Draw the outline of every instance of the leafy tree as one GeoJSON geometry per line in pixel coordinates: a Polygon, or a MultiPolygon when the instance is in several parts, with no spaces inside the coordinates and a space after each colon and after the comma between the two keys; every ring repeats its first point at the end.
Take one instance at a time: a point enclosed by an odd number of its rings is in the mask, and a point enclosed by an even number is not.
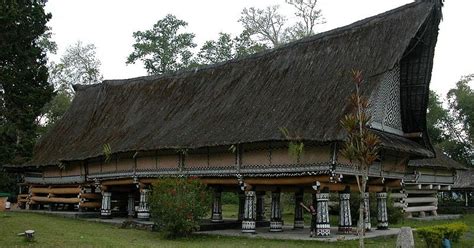
{"type": "Polygon", "coordinates": [[[51,18],[51,14],[46,14],[44,10],[45,1],[37,0],[30,1],[4,1],[0,6],[0,105],[1,110],[0,123],[1,146],[0,153],[0,164],[22,163],[30,157],[36,138],[36,119],[44,105],[52,98],[53,90],[48,81],[47,60],[45,52],[40,44],[40,39],[47,30],[46,23],[51,18]]]}
{"type": "Polygon", "coordinates": [[[266,46],[258,43],[251,40],[249,33],[244,31],[239,36],[232,38],[230,34],[226,33],[219,33],[219,38],[215,41],[206,41],[202,47],[197,55],[197,62],[200,64],[213,64],[229,60],[231,59],[249,55],[257,52],[266,49],[266,46]]]}
{"type": "Polygon", "coordinates": [[[431,141],[437,144],[442,142],[449,138],[445,133],[444,129],[445,129],[446,122],[449,118],[449,114],[447,110],[443,108],[442,101],[439,96],[434,91],[430,90],[429,95],[429,101],[427,111],[427,130],[430,137],[431,141]]]}
{"type": "Polygon", "coordinates": [[[353,71],[353,81],[355,85],[356,91],[351,97],[350,99],[352,110],[349,114],[345,115],[341,122],[342,126],[347,131],[347,137],[342,152],[343,156],[349,159],[359,172],[359,174],[355,175],[360,195],[358,228],[359,238],[359,247],[364,247],[364,233],[365,231],[364,214],[370,210],[365,207],[365,205],[363,201],[366,190],[369,169],[378,157],[380,142],[379,138],[368,129],[368,124],[371,118],[367,113],[369,102],[367,98],[360,95],[360,88],[363,82],[362,73],[359,71],[353,71]]]}
{"type": "Polygon", "coordinates": [[[456,88],[450,90],[447,95],[448,103],[451,113],[459,125],[463,127],[463,129],[460,133],[458,139],[464,143],[468,144],[472,147],[474,139],[474,90],[470,87],[468,83],[474,79],[474,74],[462,77],[461,80],[456,83],[456,88]]]}
{"type": "Polygon", "coordinates": [[[47,60],[44,50],[40,43],[40,39],[47,29],[46,24],[52,15],[45,13],[44,9],[45,1],[37,0],[29,1],[5,1],[0,4],[0,191],[16,192],[16,181],[15,175],[7,174],[4,170],[3,165],[10,164],[19,164],[25,162],[31,155],[36,138],[36,127],[35,120],[44,104],[50,100],[53,90],[47,81],[48,75],[46,64],[47,60]]]}
{"type": "Polygon", "coordinates": [[[262,43],[257,42],[252,40],[250,32],[248,30],[244,30],[239,36],[234,38],[235,53],[235,57],[242,57],[250,55],[268,49],[268,46],[262,43]]]}
{"type": "Polygon", "coordinates": [[[47,31],[40,36],[38,40],[39,45],[43,50],[52,54],[56,54],[57,50],[57,43],[53,40],[52,39],[53,34],[51,30],[51,27],[47,27],[47,31]]]}
{"type": "Polygon", "coordinates": [[[447,95],[448,103],[448,108],[444,108],[439,96],[435,92],[430,92],[430,96],[427,115],[427,128],[431,141],[438,146],[452,158],[457,161],[468,166],[472,166],[472,162],[474,158],[473,145],[473,141],[474,99],[474,91],[470,88],[469,83],[473,79],[473,75],[469,75],[461,78],[454,88],[449,91],[447,95]]]}
{"type": "Polygon", "coordinates": [[[166,17],[158,21],[151,30],[133,32],[133,36],[135,39],[134,50],[129,56],[126,62],[128,64],[134,63],[138,60],[144,61],[146,71],[150,74],[161,74],[175,71],[186,68],[192,64],[192,58],[193,54],[191,50],[197,45],[193,42],[195,35],[192,33],[179,33],[180,29],[187,26],[187,22],[177,19],[174,15],[168,14],[166,17]]]}
{"type": "Polygon", "coordinates": [[[284,27],[287,18],[280,14],[278,5],[268,6],[268,7],[264,9],[260,9],[252,7],[248,8],[244,8],[241,13],[241,17],[239,20],[242,24],[245,30],[248,30],[251,34],[255,34],[260,41],[269,43],[275,47],[283,43],[284,43],[284,27]]]}
{"type": "Polygon", "coordinates": [[[295,15],[299,20],[291,27],[286,29],[286,36],[288,40],[295,40],[303,38],[314,34],[314,29],[317,24],[326,23],[322,15],[322,11],[316,7],[318,0],[286,0],[286,4],[287,3],[291,5],[295,8],[295,15]]]}
{"type": "Polygon", "coordinates": [[[100,71],[100,62],[96,57],[96,47],[92,44],[84,44],[80,41],[78,41],[73,45],[69,46],[66,50],[59,63],[51,63],[49,72],[50,74],[50,82],[56,90],[68,93],[69,95],[73,95],[74,91],[72,87],[75,84],[86,84],[84,85],[102,83],[103,77],[100,71]]]}
{"type": "Polygon", "coordinates": [[[42,113],[38,120],[39,124],[38,133],[40,136],[48,132],[55,123],[62,117],[69,107],[72,101],[72,97],[69,93],[65,91],[60,90],[56,92],[55,91],[55,95],[50,102],[47,103],[43,108],[42,113]]]}
{"type": "Polygon", "coordinates": [[[297,21],[294,25],[289,25],[287,22],[287,17],[279,13],[279,5],[268,6],[266,9],[260,9],[252,7],[243,9],[239,21],[250,34],[255,36],[259,41],[274,47],[278,46],[282,44],[314,34],[314,29],[317,24],[325,23],[321,12],[321,10],[316,7],[317,3],[317,0],[286,0],[286,3],[294,7],[297,21]]]}

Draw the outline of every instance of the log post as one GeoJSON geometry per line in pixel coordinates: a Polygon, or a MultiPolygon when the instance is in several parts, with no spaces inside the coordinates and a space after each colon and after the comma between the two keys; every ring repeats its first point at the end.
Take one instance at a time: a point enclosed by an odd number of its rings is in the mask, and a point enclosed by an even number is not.
{"type": "Polygon", "coordinates": [[[246,200],[245,193],[243,191],[239,191],[238,195],[239,201],[238,217],[238,221],[242,221],[244,219],[245,207],[245,198],[246,200]]]}
{"type": "Polygon", "coordinates": [[[265,219],[265,191],[257,191],[256,194],[256,201],[257,199],[256,206],[256,221],[264,221],[265,219]]]}
{"type": "Polygon", "coordinates": [[[322,237],[329,236],[330,234],[329,212],[328,205],[329,198],[329,194],[328,192],[326,193],[317,193],[316,196],[317,205],[316,224],[316,236],[318,237],[322,237]]]}
{"type": "Polygon", "coordinates": [[[302,190],[295,192],[295,210],[294,217],[294,229],[303,229],[304,227],[303,209],[301,205],[299,205],[303,202],[304,196],[304,191],[302,190]]]}
{"type": "Polygon", "coordinates": [[[150,216],[149,207],[149,201],[148,203],[149,197],[149,191],[151,190],[145,189],[141,189],[140,192],[140,198],[139,207],[137,213],[137,218],[143,220],[149,220],[150,216]]]}
{"type": "Polygon", "coordinates": [[[103,192],[102,195],[102,199],[101,214],[101,218],[111,218],[111,192],[103,192]]]}
{"type": "Polygon", "coordinates": [[[339,192],[340,206],[340,214],[339,218],[340,218],[338,229],[340,233],[348,234],[352,232],[352,221],[351,217],[350,200],[350,188],[346,186],[346,190],[339,192]]]}
{"type": "Polygon", "coordinates": [[[220,189],[216,188],[215,190],[214,188],[213,202],[212,209],[211,222],[217,223],[218,222],[223,222],[222,213],[222,205],[221,200],[222,192],[220,189]]]}
{"type": "Polygon", "coordinates": [[[245,194],[245,204],[244,217],[242,223],[242,232],[245,233],[255,233],[256,231],[256,192],[254,191],[246,191],[245,194]]]}
{"type": "Polygon", "coordinates": [[[364,226],[366,231],[370,231],[371,230],[370,213],[370,196],[369,192],[365,192],[364,195],[363,199],[364,209],[364,226]]]}
{"type": "Polygon", "coordinates": [[[388,222],[387,203],[387,193],[385,192],[378,192],[380,193],[376,193],[377,203],[377,221],[378,219],[377,229],[382,230],[388,229],[388,222]]]}
{"type": "Polygon", "coordinates": [[[128,199],[127,210],[128,216],[129,218],[133,218],[135,214],[135,198],[133,193],[129,193],[128,195],[128,199]]]}
{"type": "Polygon", "coordinates": [[[271,213],[270,228],[270,232],[279,232],[283,231],[282,227],[283,227],[282,217],[281,215],[282,213],[281,202],[280,198],[281,194],[279,190],[272,192],[271,213]]]}

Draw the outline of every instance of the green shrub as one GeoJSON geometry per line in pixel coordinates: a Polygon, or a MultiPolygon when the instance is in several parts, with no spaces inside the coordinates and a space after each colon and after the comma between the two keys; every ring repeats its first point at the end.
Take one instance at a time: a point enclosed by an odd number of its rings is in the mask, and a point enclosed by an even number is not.
{"type": "Polygon", "coordinates": [[[150,201],[150,209],[153,221],[156,223],[158,229],[163,232],[165,238],[173,238],[189,236],[194,231],[198,230],[199,226],[199,220],[207,215],[210,210],[211,199],[209,191],[203,183],[196,179],[174,178],[169,178],[161,180],[153,185],[153,188],[150,201]]]}
{"type": "Polygon", "coordinates": [[[469,230],[466,224],[459,222],[455,222],[453,223],[445,224],[419,228],[416,231],[419,236],[424,239],[428,248],[436,248],[441,247],[443,238],[446,238],[453,242],[458,242],[463,235],[469,230]]]}
{"type": "Polygon", "coordinates": [[[393,198],[392,198],[390,193],[388,194],[387,203],[387,208],[388,220],[389,224],[396,224],[400,223],[403,219],[404,217],[402,208],[395,207],[393,198]]]}

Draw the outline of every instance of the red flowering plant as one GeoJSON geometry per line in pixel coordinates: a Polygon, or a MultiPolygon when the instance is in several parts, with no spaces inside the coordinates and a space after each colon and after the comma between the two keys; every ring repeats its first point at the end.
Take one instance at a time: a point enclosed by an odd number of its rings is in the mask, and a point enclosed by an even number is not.
{"type": "Polygon", "coordinates": [[[211,200],[211,195],[206,186],[199,180],[195,178],[168,178],[157,181],[153,186],[150,203],[150,209],[152,218],[159,230],[163,233],[166,238],[188,237],[194,231],[198,230],[200,220],[207,215],[210,210],[211,200]]]}

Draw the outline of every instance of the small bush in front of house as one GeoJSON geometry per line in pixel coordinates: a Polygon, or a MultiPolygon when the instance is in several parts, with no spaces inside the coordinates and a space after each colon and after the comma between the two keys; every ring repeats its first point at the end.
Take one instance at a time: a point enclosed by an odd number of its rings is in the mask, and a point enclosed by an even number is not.
{"type": "Polygon", "coordinates": [[[153,220],[157,226],[158,230],[162,232],[166,238],[173,239],[173,238],[189,236],[194,231],[199,230],[199,221],[209,213],[210,209],[210,193],[204,184],[197,179],[189,178],[169,178],[161,180],[153,185],[153,189],[150,201],[150,209],[153,220]]]}
{"type": "Polygon", "coordinates": [[[432,226],[420,228],[417,229],[417,234],[425,241],[428,248],[435,248],[442,247],[442,242],[443,238],[446,238],[453,242],[458,242],[463,235],[468,231],[467,225],[461,222],[456,222],[452,223],[432,226]]]}

